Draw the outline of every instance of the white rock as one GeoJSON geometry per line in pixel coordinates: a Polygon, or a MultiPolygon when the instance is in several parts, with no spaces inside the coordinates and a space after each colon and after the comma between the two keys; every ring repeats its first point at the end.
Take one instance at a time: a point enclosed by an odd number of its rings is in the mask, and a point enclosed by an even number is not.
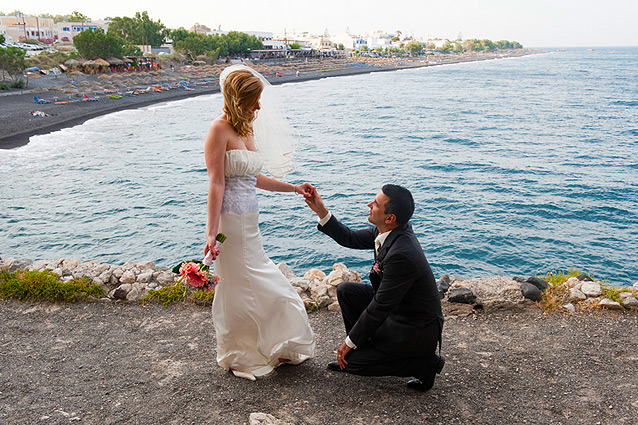
{"type": "Polygon", "coordinates": [[[569,292],[569,298],[572,300],[576,300],[581,301],[587,299],[587,296],[581,291],[575,288],[571,288],[569,292]]]}
{"type": "Polygon", "coordinates": [[[119,279],[121,283],[126,284],[132,283],[136,281],[136,279],[135,275],[132,271],[128,270],[124,272],[124,273],[119,279]]]}
{"type": "Polygon", "coordinates": [[[99,279],[106,283],[109,282],[110,282],[112,274],[110,270],[104,270],[98,277],[99,279]]]}
{"type": "Polygon", "coordinates": [[[338,302],[334,302],[328,306],[328,310],[334,312],[341,312],[341,310],[340,306],[338,302]]]}
{"type": "Polygon", "coordinates": [[[323,295],[318,298],[315,298],[316,302],[320,309],[321,308],[325,308],[332,304],[333,300],[328,296],[327,295],[323,295]]]}
{"type": "Polygon", "coordinates": [[[72,270],[76,268],[81,264],[81,260],[78,258],[68,258],[62,261],[62,268],[68,270],[72,270]]]}
{"type": "Polygon", "coordinates": [[[338,270],[342,271],[346,271],[348,270],[347,266],[343,263],[334,263],[332,269],[334,271],[338,270]]]}
{"type": "Polygon", "coordinates": [[[140,283],[146,284],[151,282],[153,275],[153,270],[146,270],[148,271],[144,271],[138,275],[136,281],[140,283]]]}
{"type": "Polygon", "coordinates": [[[573,304],[569,303],[570,304],[563,305],[563,308],[568,311],[572,313],[575,313],[575,308],[573,304]]]}
{"type": "Polygon", "coordinates": [[[6,258],[4,258],[0,260],[0,269],[1,271],[5,271],[9,269],[11,266],[14,260],[14,258],[10,257],[6,258]]]}
{"type": "Polygon", "coordinates": [[[329,273],[326,279],[326,283],[332,286],[337,286],[343,282],[343,270],[333,270],[333,271],[329,273]]]}
{"type": "Polygon", "coordinates": [[[622,304],[623,306],[628,308],[631,307],[638,307],[638,299],[635,297],[633,295],[622,300],[622,304]]]}
{"type": "Polygon", "coordinates": [[[249,421],[249,425],[291,425],[280,420],[269,414],[256,412],[250,414],[249,421]]]}
{"type": "Polygon", "coordinates": [[[159,286],[158,282],[154,281],[152,281],[146,286],[150,289],[155,289],[159,287],[159,286]]]}
{"type": "Polygon", "coordinates": [[[110,285],[115,286],[119,285],[119,280],[116,276],[112,274],[110,279],[109,282],[110,285]]]}
{"type": "Polygon", "coordinates": [[[117,279],[121,278],[124,272],[123,268],[117,267],[112,270],[112,275],[116,277],[117,279]]]}
{"type": "Polygon", "coordinates": [[[63,270],[60,268],[56,268],[52,270],[52,273],[56,274],[58,276],[62,276],[63,274],[63,270]]]}
{"type": "Polygon", "coordinates": [[[137,263],[137,269],[138,267],[141,271],[146,270],[154,270],[155,268],[156,267],[154,262],[150,261],[143,261],[137,263]]]}
{"type": "Polygon", "coordinates": [[[161,273],[156,277],[157,282],[162,285],[168,285],[174,283],[176,276],[172,271],[165,271],[161,273]]]}
{"type": "Polygon", "coordinates": [[[577,277],[570,277],[565,283],[565,285],[571,288],[572,288],[582,282],[578,280],[577,277]]]}
{"type": "Polygon", "coordinates": [[[337,300],[337,287],[329,286],[328,289],[327,294],[333,301],[336,300],[337,300]]]}
{"type": "Polygon", "coordinates": [[[322,271],[318,269],[314,268],[309,270],[303,275],[305,276],[303,277],[316,279],[321,281],[322,280],[326,277],[326,274],[322,271]]]}
{"type": "Polygon", "coordinates": [[[306,290],[310,287],[311,281],[309,278],[303,277],[293,277],[290,281],[291,284],[296,288],[301,288],[302,290],[306,290]]]}
{"type": "Polygon", "coordinates": [[[282,273],[289,281],[296,277],[293,271],[286,263],[283,262],[278,264],[279,269],[282,273]]]}
{"type": "Polygon", "coordinates": [[[133,288],[132,284],[128,283],[126,283],[121,285],[116,289],[119,289],[125,291],[126,293],[130,292],[133,288]]]}
{"type": "Polygon", "coordinates": [[[133,268],[137,266],[137,265],[135,262],[131,261],[126,261],[121,267],[124,271],[133,269],[133,268]]]}
{"type": "Polygon", "coordinates": [[[143,294],[138,288],[134,288],[127,294],[126,299],[128,301],[138,301],[142,298],[143,294]]]}
{"type": "Polygon", "coordinates": [[[525,303],[526,301],[520,289],[520,283],[509,277],[503,276],[497,276],[488,278],[461,279],[453,278],[450,289],[463,288],[469,289],[476,295],[477,299],[476,303],[482,305],[484,310],[508,309],[525,303]]]}
{"type": "Polygon", "coordinates": [[[600,284],[596,282],[586,282],[582,284],[581,290],[582,292],[589,297],[598,297],[602,294],[602,290],[600,284]]]}
{"type": "Polygon", "coordinates": [[[327,295],[328,289],[328,285],[323,284],[319,283],[310,287],[310,292],[311,296],[314,300],[318,300],[318,298],[327,295]]]}
{"type": "Polygon", "coordinates": [[[35,270],[42,271],[46,269],[49,263],[47,260],[40,260],[35,262],[30,266],[31,271],[32,270],[35,270]]]}
{"type": "Polygon", "coordinates": [[[599,306],[605,308],[615,310],[624,310],[623,306],[619,303],[615,301],[605,298],[600,301],[599,306]]]}
{"type": "Polygon", "coordinates": [[[633,288],[636,290],[638,290],[638,281],[633,284],[633,288]]]}

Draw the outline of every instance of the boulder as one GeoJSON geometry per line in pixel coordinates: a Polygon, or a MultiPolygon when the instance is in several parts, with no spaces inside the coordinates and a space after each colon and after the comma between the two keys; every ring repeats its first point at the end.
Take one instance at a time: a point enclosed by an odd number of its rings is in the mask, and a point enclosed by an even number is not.
{"type": "Polygon", "coordinates": [[[602,294],[602,290],[600,284],[596,282],[584,282],[582,285],[580,290],[586,295],[589,297],[598,297],[602,294]]]}
{"type": "Polygon", "coordinates": [[[319,308],[325,308],[329,306],[329,305],[333,303],[333,301],[328,295],[324,295],[317,298],[315,299],[317,304],[319,308]]]}
{"type": "Polygon", "coordinates": [[[138,301],[145,295],[145,291],[141,290],[136,287],[134,287],[126,296],[126,300],[129,301],[138,301]]]}
{"type": "Polygon", "coordinates": [[[269,414],[259,412],[255,412],[250,414],[249,419],[249,425],[291,425],[280,420],[269,414]]]}
{"type": "Polygon", "coordinates": [[[64,260],[63,259],[61,267],[64,269],[71,270],[72,270],[76,268],[81,264],[81,260],[78,258],[68,258],[64,260]]]}
{"type": "Polygon", "coordinates": [[[286,263],[283,262],[278,264],[279,269],[282,273],[289,281],[295,277],[295,275],[293,271],[286,263]]]}
{"type": "Polygon", "coordinates": [[[625,293],[621,293],[621,302],[623,306],[629,308],[634,307],[638,307],[638,299],[628,292],[623,292],[625,293]]]}
{"type": "Polygon", "coordinates": [[[317,300],[321,297],[327,295],[328,289],[328,285],[321,283],[317,283],[315,284],[310,286],[309,290],[311,295],[312,299],[317,300]]]}
{"type": "Polygon", "coordinates": [[[156,278],[157,282],[163,286],[172,284],[175,282],[176,276],[172,271],[162,271],[156,278]]]}
{"type": "Polygon", "coordinates": [[[335,301],[327,307],[328,311],[335,312],[341,312],[341,309],[339,303],[335,301]]]}
{"type": "Polygon", "coordinates": [[[151,282],[153,275],[153,270],[151,269],[145,269],[145,271],[141,272],[137,277],[136,281],[139,283],[146,284],[151,282]]]}
{"type": "Polygon", "coordinates": [[[605,298],[600,301],[599,305],[602,309],[603,308],[614,310],[624,310],[624,307],[619,303],[615,301],[611,300],[607,298],[605,298]]]}
{"type": "Polygon", "coordinates": [[[575,307],[572,303],[568,303],[568,304],[562,306],[564,309],[571,313],[575,313],[575,307]]]}
{"type": "Polygon", "coordinates": [[[583,292],[578,289],[574,288],[570,288],[569,295],[570,300],[578,301],[582,301],[586,299],[587,299],[587,297],[583,292]]]}
{"type": "Polygon", "coordinates": [[[533,285],[539,289],[540,291],[544,291],[548,288],[548,284],[547,281],[537,277],[528,277],[527,282],[533,285]]]}
{"type": "Polygon", "coordinates": [[[512,308],[527,302],[520,289],[521,284],[509,277],[501,276],[486,278],[462,279],[452,278],[452,282],[448,294],[448,300],[452,302],[460,302],[480,304],[485,310],[494,309],[512,308]],[[473,302],[471,297],[463,301],[451,301],[458,299],[459,295],[450,295],[453,289],[466,288],[475,296],[473,302]]]}
{"type": "Polygon", "coordinates": [[[446,274],[440,277],[440,279],[436,281],[438,291],[439,291],[440,298],[443,299],[445,296],[450,287],[450,280],[449,276],[446,274]]]}
{"type": "Polygon", "coordinates": [[[14,259],[11,264],[8,268],[8,272],[10,273],[14,273],[17,271],[25,270],[29,268],[33,263],[33,261],[29,259],[24,258],[22,259],[14,259]]]}
{"type": "Polygon", "coordinates": [[[120,283],[124,284],[128,284],[133,283],[136,281],[136,277],[134,273],[130,270],[126,270],[120,278],[120,283]]]}
{"type": "Polygon", "coordinates": [[[137,268],[141,270],[139,271],[151,270],[155,270],[155,263],[152,261],[143,261],[137,263],[137,268]]]}
{"type": "Polygon", "coordinates": [[[538,287],[533,284],[529,282],[524,282],[520,284],[521,292],[525,298],[529,299],[535,302],[541,300],[541,291],[538,287]]]}
{"type": "Polygon", "coordinates": [[[583,281],[593,281],[593,279],[589,276],[587,274],[583,273],[577,277],[578,280],[583,281]]]}
{"type": "Polygon", "coordinates": [[[455,303],[474,304],[476,301],[476,297],[474,293],[470,289],[466,288],[454,288],[449,291],[448,296],[448,301],[455,303]]]}
{"type": "Polygon", "coordinates": [[[326,274],[322,271],[318,269],[314,268],[313,268],[309,270],[304,274],[305,279],[306,278],[311,278],[316,279],[321,281],[322,280],[326,277],[326,274]]]}
{"type": "Polygon", "coordinates": [[[580,285],[582,285],[582,281],[581,283],[576,277],[572,277],[568,279],[567,280],[564,284],[568,287],[572,288],[573,287],[577,287],[579,284],[578,289],[580,289],[580,285]]]}
{"type": "Polygon", "coordinates": [[[311,279],[304,277],[293,277],[290,281],[293,287],[297,288],[301,288],[304,291],[308,289],[310,287],[311,283],[311,279]]]}

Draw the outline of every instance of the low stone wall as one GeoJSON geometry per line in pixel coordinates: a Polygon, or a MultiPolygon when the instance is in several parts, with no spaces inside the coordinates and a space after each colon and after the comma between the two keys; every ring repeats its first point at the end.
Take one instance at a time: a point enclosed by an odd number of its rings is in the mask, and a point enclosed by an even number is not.
{"type": "MultiPolygon", "coordinates": [[[[20,270],[52,270],[63,282],[76,278],[86,278],[102,286],[109,296],[104,301],[113,300],[138,301],[147,295],[149,291],[173,284],[180,277],[167,267],[158,267],[151,261],[134,262],[130,261],[120,265],[103,264],[96,261],[83,262],[77,258],[32,261],[28,259],[0,258],[0,269],[12,272],[20,270]]],[[[451,277],[444,275],[436,281],[439,293],[443,302],[471,306],[471,309],[493,310],[500,309],[512,309],[530,306],[541,299],[542,292],[548,289],[550,284],[538,277],[508,277],[502,276],[468,279],[459,276],[451,277]]],[[[296,276],[292,269],[284,263],[280,263],[278,267],[306,304],[320,309],[325,308],[331,311],[340,311],[336,295],[337,287],[344,281],[362,282],[361,276],[342,263],[336,263],[328,273],[314,268],[309,270],[302,276],[296,276]]],[[[569,301],[561,306],[565,311],[576,312],[576,306],[589,308],[596,307],[619,310],[633,309],[638,311],[638,281],[624,292],[619,292],[618,301],[604,297],[601,283],[594,281],[586,274],[568,279],[564,284],[569,288],[569,301]]]]}

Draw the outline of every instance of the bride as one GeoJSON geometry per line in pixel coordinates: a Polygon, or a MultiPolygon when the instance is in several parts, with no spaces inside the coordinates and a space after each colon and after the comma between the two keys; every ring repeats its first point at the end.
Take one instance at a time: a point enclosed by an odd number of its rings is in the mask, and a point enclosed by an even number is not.
{"type": "Polygon", "coordinates": [[[225,69],[219,79],[224,99],[223,113],[212,122],[205,140],[205,157],[209,178],[206,254],[214,258],[214,271],[221,277],[215,292],[212,309],[217,341],[217,363],[240,377],[252,380],[269,373],[281,363],[298,364],[314,355],[315,341],[302,300],[288,281],[264,252],[258,225],[258,204],[256,188],[280,192],[292,192],[309,197],[314,187],[308,183],[294,185],[260,174],[263,166],[274,177],[282,177],[293,169],[292,156],[295,146],[283,113],[277,108],[276,97],[271,96],[271,86],[260,74],[243,65],[235,65],[225,69]],[[215,237],[220,232],[228,236],[223,245],[216,244],[215,237]]]}

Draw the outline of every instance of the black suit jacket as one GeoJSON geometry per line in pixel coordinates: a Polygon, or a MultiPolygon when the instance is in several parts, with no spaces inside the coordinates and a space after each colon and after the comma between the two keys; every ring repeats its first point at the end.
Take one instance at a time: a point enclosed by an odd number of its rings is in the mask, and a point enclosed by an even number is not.
{"type": "MultiPolygon", "coordinates": [[[[371,272],[370,278],[374,293],[373,299],[351,330],[349,336],[353,343],[360,347],[368,341],[377,348],[393,356],[406,357],[432,355],[432,337],[439,341],[443,324],[443,317],[439,294],[433,274],[410,224],[405,224],[393,230],[380,248],[375,260],[382,270],[378,273],[371,272]],[[431,326],[438,322],[438,328],[431,326]]],[[[318,229],[332,238],[342,246],[358,249],[374,249],[374,241],[379,233],[375,226],[353,231],[333,217],[323,226],[319,225],[318,229]]]]}

